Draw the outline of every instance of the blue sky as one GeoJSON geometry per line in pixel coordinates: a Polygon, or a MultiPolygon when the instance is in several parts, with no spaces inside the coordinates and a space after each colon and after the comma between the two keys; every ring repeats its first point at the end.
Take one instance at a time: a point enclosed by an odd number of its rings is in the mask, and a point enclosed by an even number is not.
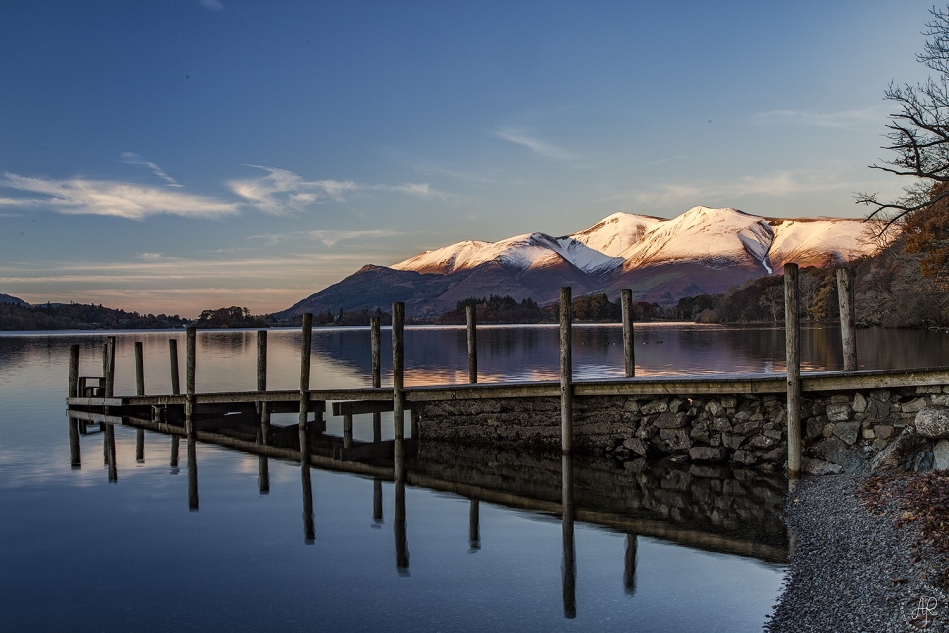
{"type": "Polygon", "coordinates": [[[42,2],[6,0],[0,6],[0,289],[30,301],[91,301],[128,309],[195,316],[202,309],[238,304],[259,313],[279,310],[370,263],[385,265],[461,239],[496,239],[538,230],[558,235],[579,230],[618,210],[670,218],[696,205],[729,206],[760,215],[861,217],[866,211],[852,203],[855,190],[897,194],[904,181],[866,168],[887,155],[880,147],[888,108],[881,98],[889,81],[920,81],[926,70],[915,61],[931,3],[912,0],[833,2],[260,2],[221,0],[42,2]]]}

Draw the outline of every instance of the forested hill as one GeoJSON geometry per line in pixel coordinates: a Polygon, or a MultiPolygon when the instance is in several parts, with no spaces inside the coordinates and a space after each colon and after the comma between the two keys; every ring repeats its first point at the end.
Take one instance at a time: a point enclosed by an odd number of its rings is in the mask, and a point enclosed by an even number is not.
{"type": "Polygon", "coordinates": [[[8,331],[19,330],[114,329],[151,329],[183,327],[190,322],[178,316],[143,314],[110,308],[93,304],[50,304],[34,306],[0,302],[0,330],[8,331]]]}

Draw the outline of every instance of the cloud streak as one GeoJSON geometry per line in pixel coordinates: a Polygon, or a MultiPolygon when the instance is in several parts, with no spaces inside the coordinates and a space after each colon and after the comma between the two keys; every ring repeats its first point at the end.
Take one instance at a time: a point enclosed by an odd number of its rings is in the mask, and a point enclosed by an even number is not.
{"type": "Polygon", "coordinates": [[[774,110],[757,114],[752,117],[752,123],[756,125],[792,125],[812,127],[827,127],[853,130],[866,128],[871,125],[879,125],[884,117],[884,106],[872,106],[864,109],[855,109],[832,112],[823,112],[792,110],[788,109],[780,110],[774,110]]]}
{"type": "Polygon", "coordinates": [[[200,5],[203,7],[213,11],[224,11],[224,6],[220,0],[200,0],[200,5]]]}
{"type": "Polygon", "coordinates": [[[155,163],[143,160],[139,155],[132,152],[125,152],[121,154],[121,161],[126,164],[146,167],[151,170],[153,174],[166,182],[168,187],[183,187],[179,184],[155,163]]]}
{"type": "Polygon", "coordinates": [[[307,239],[319,241],[331,248],[338,243],[345,241],[362,240],[401,235],[401,231],[378,229],[376,230],[323,230],[297,231],[286,233],[278,233],[254,235],[247,239],[254,239],[265,240],[268,245],[274,245],[282,241],[293,239],[307,239]]]}
{"type": "Polygon", "coordinates": [[[454,195],[434,189],[427,183],[407,183],[395,185],[377,184],[363,184],[352,181],[325,180],[309,181],[289,170],[258,165],[246,165],[267,172],[266,176],[229,181],[228,185],[232,192],[264,213],[275,215],[284,215],[295,212],[304,212],[313,206],[330,202],[346,202],[349,195],[366,195],[373,191],[392,192],[423,199],[436,199],[449,202],[456,200],[454,195]]]}
{"type": "Polygon", "coordinates": [[[112,181],[80,179],[58,180],[28,177],[6,172],[0,178],[0,188],[10,188],[40,197],[0,198],[0,207],[7,206],[17,208],[49,208],[63,214],[75,215],[86,214],[109,216],[135,220],[140,220],[153,215],[175,215],[181,217],[211,219],[239,213],[239,205],[211,197],[184,193],[161,188],[135,185],[112,181]]]}
{"type": "Polygon", "coordinates": [[[494,136],[503,140],[526,147],[536,155],[544,158],[565,161],[575,160],[578,156],[571,152],[536,137],[521,129],[515,128],[501,128],[493,132],[494,136]]]}

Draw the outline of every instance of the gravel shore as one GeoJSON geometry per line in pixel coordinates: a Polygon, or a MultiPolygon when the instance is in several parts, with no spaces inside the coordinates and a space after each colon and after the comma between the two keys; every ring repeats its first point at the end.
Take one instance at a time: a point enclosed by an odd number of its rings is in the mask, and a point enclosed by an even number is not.
{"type": "Polygon", "coordinates": [[[785,519],[795,538],[786,587],[765,629],[771,633],[830,632],[860,632],[949,631],[949,594],[939,587],[937,566],[945,564],[941,556],[930,547],[921,545],[919,528],[913,524],[895,528],[894,522],[902,513],[898,500],[887,500],[882,507],[883,516],[874,515],[863,506],[856,493],[867,477],[862,475],[837,475],[805,478],[788,498],[785,519]]]}

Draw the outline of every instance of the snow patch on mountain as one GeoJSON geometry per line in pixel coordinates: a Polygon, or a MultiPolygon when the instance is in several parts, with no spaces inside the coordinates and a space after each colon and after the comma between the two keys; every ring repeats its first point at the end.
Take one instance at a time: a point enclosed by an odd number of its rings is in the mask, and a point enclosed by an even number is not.
{"type": "Polygon", "coordinates": [[[817,218],[800,220],[788,219],[775,225],[775,237],[768,256],[775,266],[781,266],[786,262],[793,261],[803,266],[820,264],[827,255],[831,255],[839,262],[848,261],[864,255],[872,254],[877,250],[867,239],[868,227],[861,221],[831,218],[817,218]]]}
{"type": "Polygon", "coordinates": [[[603,219],[592,227],[568,236],[594,250],[611,257],[620,257],[622,253],[641,240],[648,233],[669,220],[659,218],[618,212],[603,219]]]}

